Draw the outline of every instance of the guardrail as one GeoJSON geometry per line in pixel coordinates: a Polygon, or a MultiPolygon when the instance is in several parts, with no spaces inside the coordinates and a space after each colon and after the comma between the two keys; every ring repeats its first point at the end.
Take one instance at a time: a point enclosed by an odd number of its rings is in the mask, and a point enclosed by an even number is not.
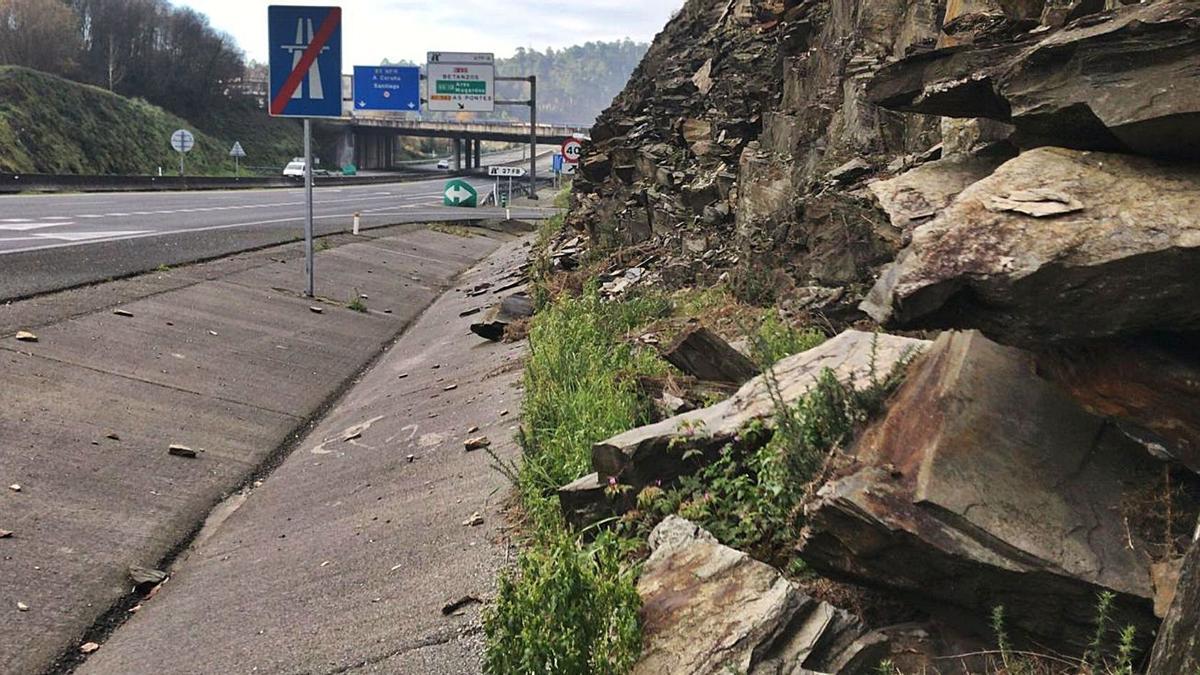
{"type": "MultiPolygon", "coordinates": [[[[96,192],[147,191],[190,191],[303,187],[303,180],[281,177],[200,177],[156,176],[83,175],[19,174],[0,173],[0,194],[26,192],[96,192]]],[[[430,177],[429,173],[409,173],[380,176],[343,176],[335,174],[314,177],[314,185],[364,185],[424,180],[430,177]]],[[[452,172],[442,175],[456,175],[452,172]]]]}

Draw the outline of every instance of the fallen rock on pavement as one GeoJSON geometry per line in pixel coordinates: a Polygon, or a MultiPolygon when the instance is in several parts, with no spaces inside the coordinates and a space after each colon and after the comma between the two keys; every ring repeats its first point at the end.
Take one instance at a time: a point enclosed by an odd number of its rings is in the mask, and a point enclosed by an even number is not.
{"type": "Polygon", "coordinates": [[[18,331],[14,336],[16,340],[26,342],[38,342],[38,337],[34,333],[26,331],[18,331]]]}
{"type": "Polygon", "coordinates": [[[1153,331],[1186,331],[1200,329],[1200,298],[1191,282],[1200,264],[1200,166],[1160,162],[1131,156],[1085,152],[1056,148],[1041,148],[1023,153],[962,192],[937,218],[913,231],[912,242],[885,271],[860,307],[879,322],[903,326],[978,328],[1001,341],[1017,344],[1039,344],[1153,331]],[[1005,205],[1013,199],[1027,204],[1039,193],[1043,204],[1065,215],[1038,218],[1005,205]],[[1077,212],[1063,211],[1072,201],[1082,206],[1077,212]]]}
{"type": "Polygon", "coordinates": [[[171,444],[168,449],[168,454],[175,456],[186,458],[196,458],[198,455],[197,451],[189,447],[176,444],[171,444]]]}
{"type": "Polygon", "coordinates": [[[1007,625],[1061,649],[1086,647],[1092,633],[1097,592],[1113,591],[1112,625],[1134,625],[1142,639],[1152,634],[1154,624],[1148,543],[1122,516],[1126,499],[1151,485],[1162,468],[1107,420],[1084,411],[1067,394],[1038,375],[1032,355],[991,342],[977,332],[943,334],[912,369],[884,418],[867,429],[854,448],[855,463],[821,488],[815,500],[805,507],[806,526],[799,549],[802,558],[820,572],[899,592],[937,612],[953,606],[975,617],[987,617],[996,605],[1004,605],[1007,625]]]}
{"type": "Polygon", "coordinates": [[[1200,673],[1200,543],[1193,543],[1184,563],[1177,585],[1174,599],[1161,625],[1152,653],[1147,673],[1200,673]]]}
{"type": "Polygon", "coordinates": [[[1187,158],[1200,155],[1200,99],[1195,92],[1195,74],[1200,67],[1200,6],[1189,0],[1171,0],[1133,5],[1082,19],[1060,30],[1007,43],[988,42],[916,54],[882,69],[867,86],[870,102],[895,110],[956,117],[982,117],[1012,123],[1026,143],[1187,158]]]}
{"type": "MultiPolygon", "coordinates": [[[[601,480],[611,477],[638,489],[657,480],[668,481],[685,472],[684,455],[693,448],[713,457],[722,446],[734,441],[739,432],[752,421],[760,419],[768,429],[772,426],[775,407],[765,377],[761,374],[743,385],[736,394],[712,406],[692,411],[652,424],[626,431],[593,446],[592,463],[601,480]]],[[[810,390],[824,370],[830,369],[839,380],[859,388],[870,386],[873,377],[883,379],[903,360],[914,355],[928,343],[922,340],[850,330],[811,350],[782,359],[771,369],[783,402],[794,402],[810,390]],[[870,372],[873,363],[877,372],[870,372]]]]}
{"type": "Polygon", "coordinates": [[[159,584],[165,581],[168,576],[166,572],[160,570],[134,565],[128,569],[130,578],[137,586],[150,586],[159,584]]]}
{"type": "Polygon", "coordinates": [[[468,451],[473,451],[485,448],[490,447],[491,443],[488,437],[483,436],[468,439],[464,442],[465,450],[468,451]]]}
{"type": "Polygon", "coordinates": [[[878,662],[889,656],[889,640],[884,634],[872,632],[851,614],[807,596],[773,568],[719,542],[697,525],[676,516],[668,516],[652,533],[650,543],[653,551],[637,583],[643,602],[641,612],[644,634],[644,648],[633,675],[658,675],[662,673],[769,675],[818,671],[848,675],[864,675],[877,672],[878,662]]]}
{"type": "Polygon", "coordinates": [[[684,373],[703,381],[713,381],[740,385],[759,374],[759,370],[750,359],[732,347],[718,335],[697,323],[689,323],[662,353],[663,358],[684,373]]]}
{"type": "Polygon", "coordinates": [[[525,293],[517,293],[506,297],[497,305],[491,308],[480,322],[471,324],[470,330],[481,337],[493,341],[499,341],[504,338],[506,330],[510,324],[526,319],[532,316],[534,312],[533,300],[525,293]]]}

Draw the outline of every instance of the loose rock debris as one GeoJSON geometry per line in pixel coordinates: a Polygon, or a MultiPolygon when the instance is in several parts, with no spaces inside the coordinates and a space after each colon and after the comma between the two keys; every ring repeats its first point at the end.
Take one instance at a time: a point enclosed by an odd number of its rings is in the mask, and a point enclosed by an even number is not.
{"type": "Polygon", "coordinates": [[[16,492],[21,492],[23,487],[19,484],[15,483],[8,486],[11,491],[16,492]]]}
{"type": "Polygon", "coordinates": [[[38,342],[38,336],[28,331],[18,331],[15,335],[15,339],[19,341],[28,342],[38,342]]]}
{"type": "Polygon", "coordinates": [[[98,650],[100,646],[97,642],[86,642],[80,646],[80,651],[84,654],[90,654],[98,650]]]}
{"type": "Polygon", "coordinates": [[[472,451],[490,447],[491,443],[489,439],[485,436],[480,436],[466,440],[464,444],[466,451],[472,451]]]}
{"type": "Polygon", "coordinates": [[[484,523],[484,517],[478,512],[474,512],[470,517],[463,521],[463,526],[470,527],[476,526],[480,525],[484,523]]]}
{"type": "Polygon", "coordinates": [[[112,313],[117,316],[129,318],[134,317],[133,313],[123,309],[115,309],[112,313]]]}
{"type": "Polygon", "coordinates": [[[189,447],[176,444],[171,444],[168,449],[168,454],[175,456],[187,458],[196,458],[198,455],[197,451],[189,447]]]}
{"type": "Polygon", "coordinates": [[[8,530],[0,529],[0,539],[11,538],[14,533],[8,530]]]}
{"type": "Polygon", "coordinates": [[[473,604],[481,604],[482,600],[476,596],[470,595],[465,595],[457,599],[449,602],[444,605],[442,609],[442,614],[447,616],[459,614],[463,608],[473,604]]]}

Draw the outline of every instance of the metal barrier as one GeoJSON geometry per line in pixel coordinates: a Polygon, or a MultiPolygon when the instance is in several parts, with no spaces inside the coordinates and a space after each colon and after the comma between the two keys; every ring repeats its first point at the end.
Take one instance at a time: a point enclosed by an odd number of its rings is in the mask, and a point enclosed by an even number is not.
{"type": "MultiPolygon", "coordinates": [[[[0,173],[0,193],[39,192],[110,192],[133,191],[182,191],[287,188],[303,187],[303,180],[281,177],[212,177],[79,175],[20,174],[0,173]]],[[[314,185],[365,185],[426,180],[430,178],[430,174],[407,173],[383,176],[348,176],[334,175],[314,177],[314,185]]]]}

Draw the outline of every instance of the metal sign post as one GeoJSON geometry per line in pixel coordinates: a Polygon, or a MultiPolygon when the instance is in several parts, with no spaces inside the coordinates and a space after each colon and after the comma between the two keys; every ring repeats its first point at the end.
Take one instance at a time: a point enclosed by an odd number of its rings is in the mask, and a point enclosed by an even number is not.
{"type": "Polygon", "coordinates": [[[530,199],[537,199],[536,190],[537,130],[536,75],[526,77],[496,77],[495,81],[505,81],[528,82],[530,86],[530,99],[526,101],[494,101],[498,105],[526,105],[530,107],[530,151],[529,156],[530,166],[529,173],[530,199]]]}
{"type": "Polygon", "coordinates": [[[268,8],[270,93],[268,110],[271,116],[304,118],[304,142],[306,210],[305,221],[306,295],[311,298],[315,295],[313,236],[313,160],[311,144],[311,118],[323,117],[340,118],[342,114],[342,74],[341,70],[342,14],[340,7],[272,6],[268,8]]]}

